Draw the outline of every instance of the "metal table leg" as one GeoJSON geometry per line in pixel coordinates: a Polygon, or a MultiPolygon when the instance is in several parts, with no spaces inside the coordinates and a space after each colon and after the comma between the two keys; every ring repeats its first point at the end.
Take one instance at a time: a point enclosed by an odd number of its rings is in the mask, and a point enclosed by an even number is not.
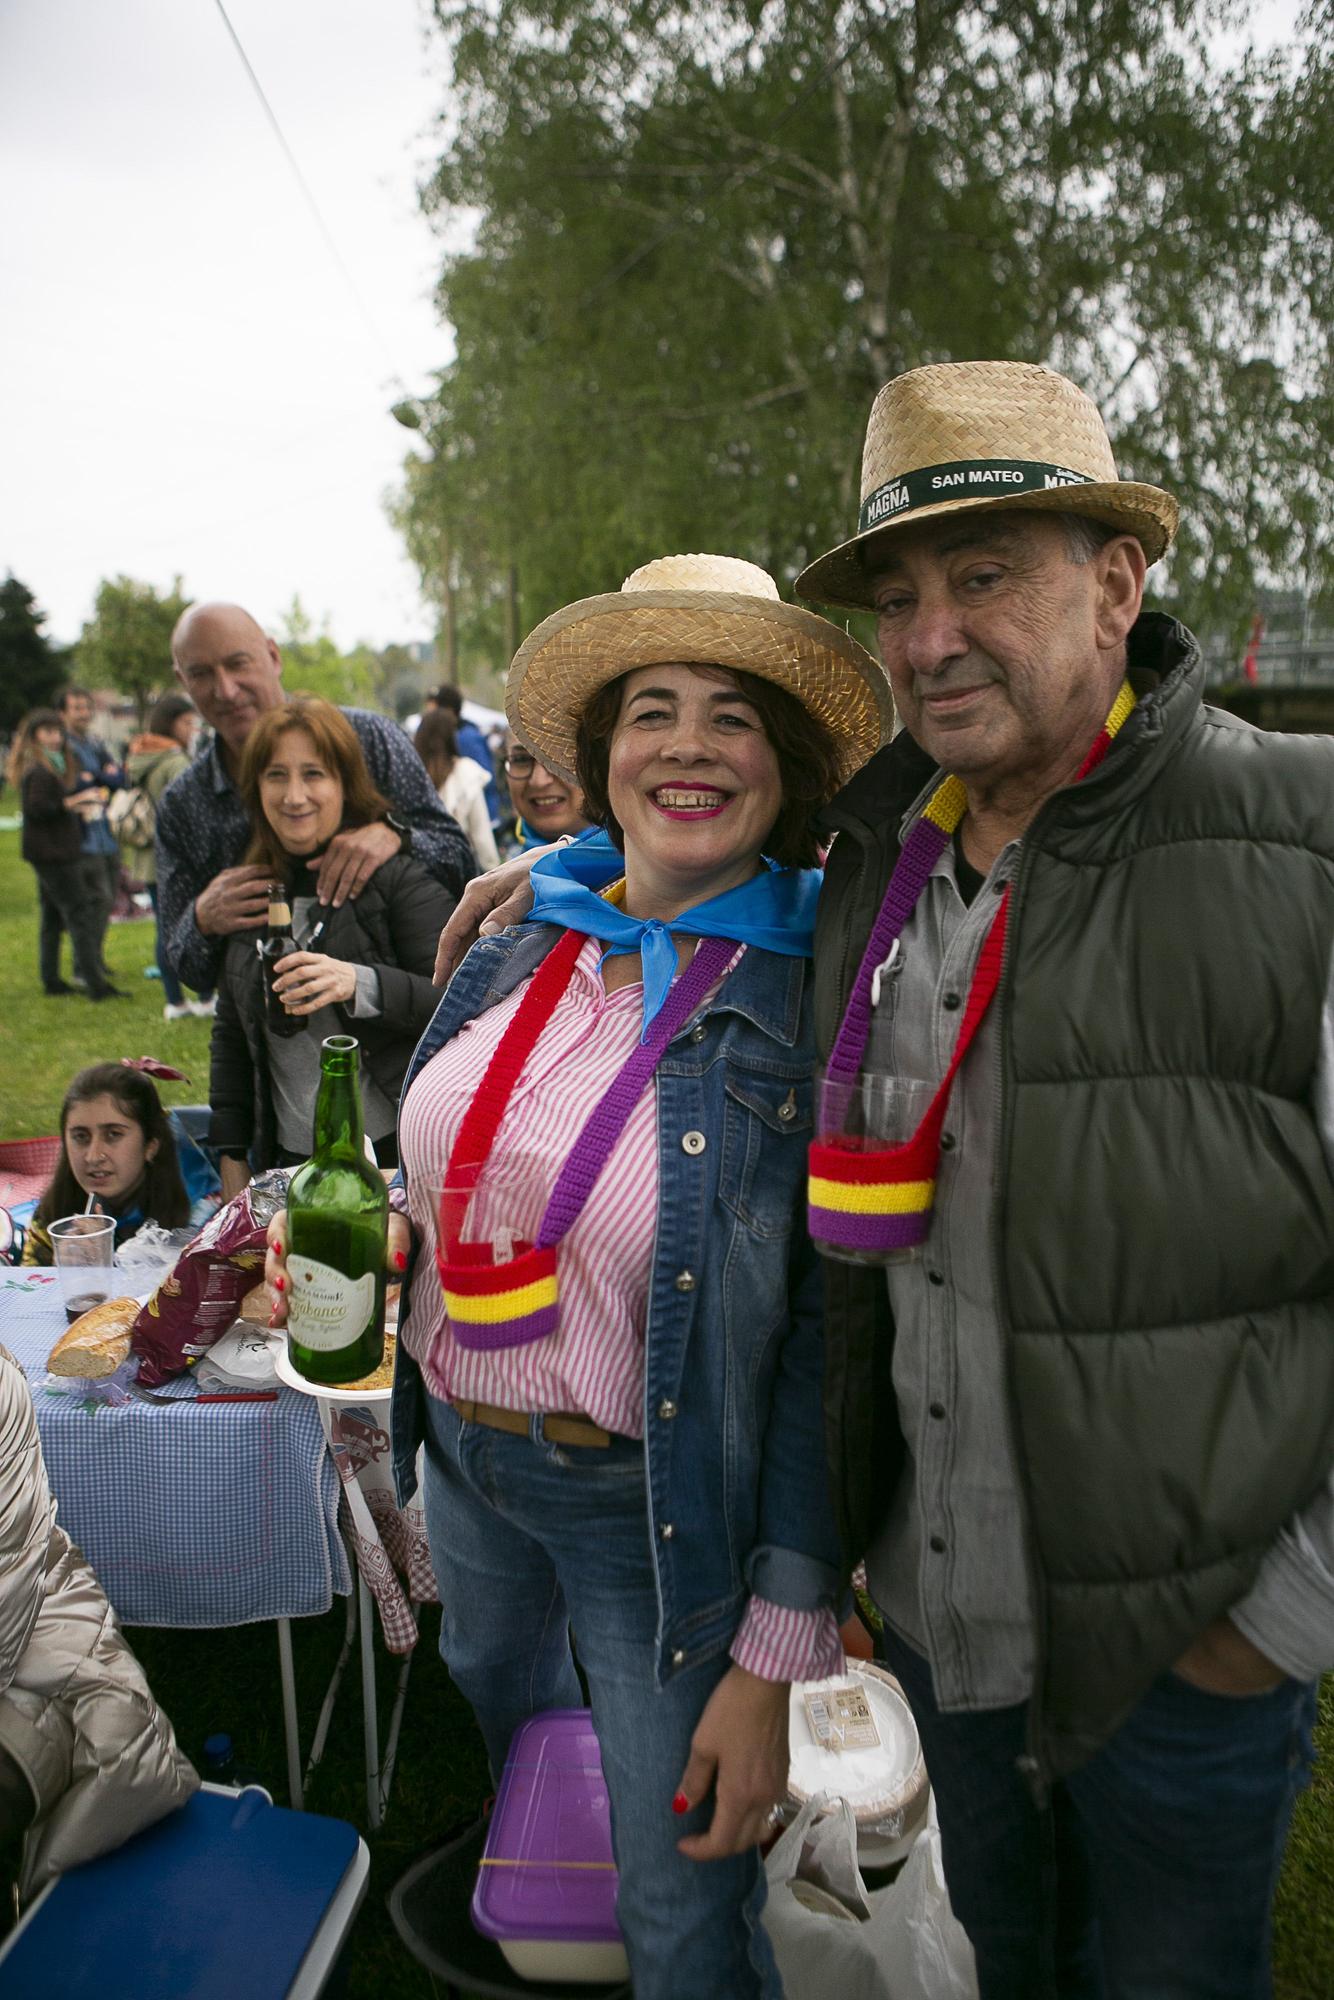
{"type": "Polygon", "coordinates": [[[358,1623],[358,1593],[354,1591],[348,1595],[343,1643],[324,1696],[303,1775],[290,1618],[277,1619],[285,1739],[290,1803],[295,1810],[304,1810],[304,1788],[323,1757],[338,1692],[351,1655],[358,1623]]]}
{"type": "Polygon", "coordinates": [[[290,1801],[292,1809],[304,1810],[304,1798],[290,1618],[283,1617],[277,1621],[278,1639],[290,1801]]]}
{"type": "Polygon", "coordinates": [[[357,1593],[360,1602],[363,1729],[368,1823],[372,1831],[377,1830],[382,1823],[384,1802],[381,1794],[376,1685],[373,1602],[368,1588],[358,1572],[357,1593]]]}

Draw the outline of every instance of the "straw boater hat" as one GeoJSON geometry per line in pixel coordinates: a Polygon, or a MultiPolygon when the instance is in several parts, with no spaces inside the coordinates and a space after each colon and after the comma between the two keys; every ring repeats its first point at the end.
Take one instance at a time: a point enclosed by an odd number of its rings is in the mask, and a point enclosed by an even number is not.
{"type": "Polygon", "coordinates": [[[824,618],[780,600],[774,579],[753,563],[723,556],[694,554],[661,557],[638,568],[617,591],[581,600],[552,614],[535,629],[516,653],[506,685],[506,714],[515,733],[549,768],[573,779],[578,721],[592,698],[605,684],[638,667],[671,663],[710,665],[753,674],[785,688],[828,728],[839,753],[840,785],[865,763],[891,734],[893,706],[885,671],[859,643],[824,618]]]}
{"type": "Polygon", "coordinates": [[[1164,554],[1176,533],[1178,506],[1170,494],[1156,487],[1119,479],[1105,426],[1094,402],[1068,379],[1041,366],[995,361],[929,365],[901,375],[880,390],[871,409],[864,450],[857,535],[809,565],[795,581],[798,595],[823,603],[863,609],[871,604],[871,558],[894,530],[943,514],[991,507],[1076,513],[1137,536],[1151,564],[1164,554]]]}

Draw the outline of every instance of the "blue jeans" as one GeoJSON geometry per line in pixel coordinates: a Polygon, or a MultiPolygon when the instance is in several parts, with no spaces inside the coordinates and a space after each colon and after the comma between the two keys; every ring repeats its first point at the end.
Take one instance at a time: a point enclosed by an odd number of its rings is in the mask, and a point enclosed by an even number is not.
{"type": "Polygon", "coordinates": [[[185,997],[180,982],[163,949],[163,938],[156,881],[147,885],[155,920],[155,954],[164,1000],[170,1005],[181,1005],[185,997]]]}
{"type": "Polygon", "coordinates": [[[940,1820],[943,1861],[953,1908],[975,1946],[981,2000],[1268,2000],[1270,1907],[1294,1801],[1311,1771],[1315,1686],[1288,1680],[1260,1697],[1233,1698],[1202,1692],[1171,1672],[1160,1677],[1107,1744],[1091,1760],[1053,1788],[1049,1810],[1040,1813],[1015,1763],[1024,1751],[1026,1707],[943,1715],[935,1705],[928,1663],[886,1629],[877,1651],[903,1684],[918,1723],[940,1820]]]}
{"type": "Polygon", "coordinates": [[[428,1396],[424,1508],[442,1608],[441,1655],[481,1726],[494,1776],[500,1776],[515,1729],[539,1710],[584,1704],[569,1641],[574,1624],[608,1789],[619,1880],[618,1917],[625,1936],[637,2000],[776,2000],[782,1989],[759,1918],[766,1884],[757,1851],[708,1863],[691,1862],[676,1851],[680,1836],[707,1828],[713,1801],[680,1818],[671,1811],[696,1721],[730,1661],[721,1654],[655,1685],[657,1602],[649,1549],[643,1449],[637,1441],[616,1437],[607,1448],[555,1446],[541,1438],[536,1418],[527,1437],[465,1422],[441,1400],[428,1396]]]}

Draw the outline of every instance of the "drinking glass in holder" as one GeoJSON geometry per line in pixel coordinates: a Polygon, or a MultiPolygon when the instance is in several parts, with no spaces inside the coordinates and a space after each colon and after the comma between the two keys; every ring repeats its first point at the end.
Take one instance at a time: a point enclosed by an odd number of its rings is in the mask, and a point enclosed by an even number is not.
{"type": "Polygon", "coordinates": [[[545,1175],[511,1158],[498,1175],[484,1169],[480,1180],[435,1180],[428,1183],[436,1233],[436,1264],[445,1297],[451,1335],[462,1348],[487,1350],[523,1345],[554,1332],[558,1321],[555,1246],[538,1250],[517,1223],[536,1233],[545,1204],[545,1175]]]}
{"type": "Polygon", "coordinates": [[[817,1073],[817,1135],[811,1150],[809,1229],[819,1251],[829,1259],[858,1265],[883,1266],[915,1258],[927,1233],[934,1190],[934,1148],[920,1140],[920,1129],[937,1089],[931,1081],[866,1070],[852,1079],[822,1071],[817,1073]]]}

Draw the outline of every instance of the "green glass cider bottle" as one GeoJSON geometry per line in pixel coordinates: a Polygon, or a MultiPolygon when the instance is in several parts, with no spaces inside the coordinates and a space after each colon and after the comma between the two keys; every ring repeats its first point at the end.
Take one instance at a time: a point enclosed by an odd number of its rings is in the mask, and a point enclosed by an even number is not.
{"type": "Polygon", "coordinates": [[[295,1369],[311,1382],[333,1386],[356,1381],[373,1372],[383,1360],[388,1196],[384,1179],[364,1153],[362,1107],[358,1079],[360,1045],[354,1036],[331,1036],[321,1045],[321,1079],[315,1107],[313,1157],[294,1173],[288,1191],[289,1356],[295,1369]]]}

